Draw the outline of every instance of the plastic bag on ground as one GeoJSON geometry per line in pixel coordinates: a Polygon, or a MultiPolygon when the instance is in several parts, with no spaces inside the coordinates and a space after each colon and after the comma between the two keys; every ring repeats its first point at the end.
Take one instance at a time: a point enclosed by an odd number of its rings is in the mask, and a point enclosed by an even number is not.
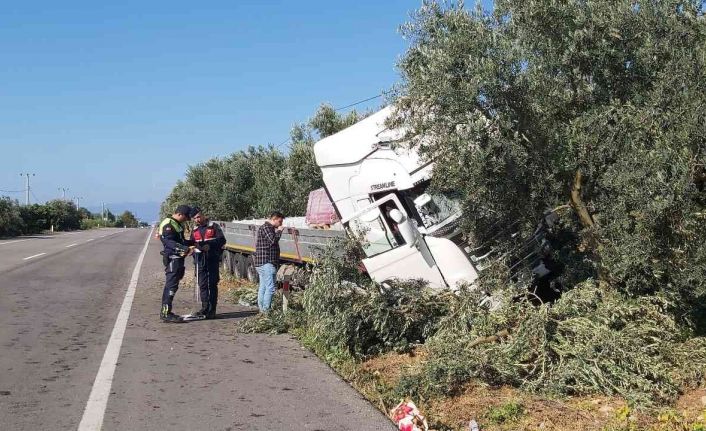
{"type": "Polygon", "coordinates": [[[428,431],[428,425],[426,420],[414,403],[410,400],[404,400],[393,409],[390,411],[390,417],[400,431],[428,431]]]}

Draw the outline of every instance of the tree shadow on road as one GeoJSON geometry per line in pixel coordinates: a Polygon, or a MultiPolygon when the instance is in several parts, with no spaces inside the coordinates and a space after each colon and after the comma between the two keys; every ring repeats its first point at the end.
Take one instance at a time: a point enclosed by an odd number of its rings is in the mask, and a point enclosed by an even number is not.
{"type": "Polygon", "coordinates": [[[230,319],[237,319],[249,317],[257,314],[259,312],[256,310],[245,310],[243,311],[239,311],[222,313],[218,313],[213,320],[230,319]]]}

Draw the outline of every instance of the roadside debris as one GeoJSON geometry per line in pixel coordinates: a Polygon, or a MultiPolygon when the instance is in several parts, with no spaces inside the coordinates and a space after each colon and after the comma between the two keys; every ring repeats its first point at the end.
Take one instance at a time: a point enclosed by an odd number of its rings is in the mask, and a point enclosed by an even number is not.
{"type": "Polygon", "coordinates": [[[392,420],[398,427],[400,431],[428,431],[428,425],[426,420],[417,407],[411,400],[404,400],[397,405],[390,413],[390,417],[392,420]]]}

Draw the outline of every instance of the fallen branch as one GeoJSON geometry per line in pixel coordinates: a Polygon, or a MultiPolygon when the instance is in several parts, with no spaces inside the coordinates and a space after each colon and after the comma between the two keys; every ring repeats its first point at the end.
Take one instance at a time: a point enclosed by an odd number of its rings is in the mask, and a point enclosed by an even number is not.
{"type": "Polygon", "coordinates": [[[477,339],[470,343],[469,348],[473,348],[481,344],[490,343],[498,341],[503,338],[508,337],[510,334],[509,330],[504,329],[491,336],[481,337],[477,339]]]}

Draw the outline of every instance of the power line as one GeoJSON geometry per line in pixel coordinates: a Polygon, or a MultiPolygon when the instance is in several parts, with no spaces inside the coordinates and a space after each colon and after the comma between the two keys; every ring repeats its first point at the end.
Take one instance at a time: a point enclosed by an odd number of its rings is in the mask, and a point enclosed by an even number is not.
{"type": "MultiPolygon", "coordinates": [[[[388,94],[384,91],[379,94],[360,100],[338,108],[334,108],[335,113],[336,112],[356,106],[366,102],[380,98],[388,94]]],[[[283,141],[275,146],[274,148],[279,148],[283,145],[289,142],[292,139],[288,138],[283,141]]]]}
{"type": "Polygon", "coordinates": [[[287,143],[292,139],[288,137],[288,138],[283,141],[274,147],[277,148],[278,148],[287,143]]]}
{"type": "Polygon", "coordinates": [[[25,191],[26,190],[0,190],[0,192],[7,193],[21,193],[25,191]]]}
{"type": "Polygon", "coordinates": [[[387,93],[383,92],[379,94],[359,101],[352,103],[342,107],[336,108],[333,110],[338,111],[345,109],[376,99],[382,97],[387,93]]]}

